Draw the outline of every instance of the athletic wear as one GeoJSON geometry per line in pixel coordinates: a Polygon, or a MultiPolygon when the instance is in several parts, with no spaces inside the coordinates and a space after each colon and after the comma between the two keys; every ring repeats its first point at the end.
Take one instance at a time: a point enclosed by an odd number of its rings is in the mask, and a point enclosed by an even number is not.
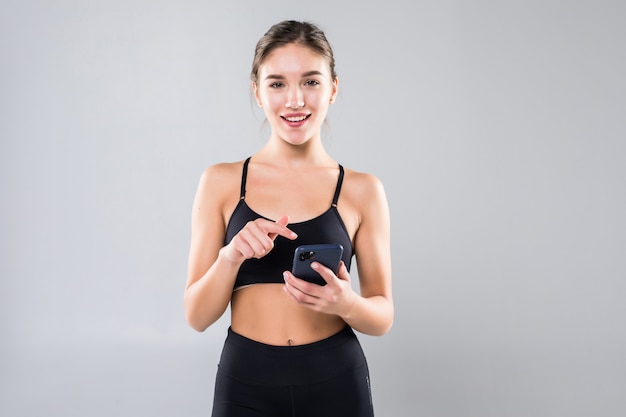
{"type": "MultiPolygon", "coordinates": [[[[284,283],[282,272],[291,269],[294,251],[297,246],[307,244],[338,243],[342,245],[344,249],[342,259],[349,271],[353,252],[352,243],[343,221],[336,207],[342,185],[344,173],[343,167],[339,164],[339,176],[331,206],[322,214],[312,219],[302,222],[288,224],[287,227],[295,232],[299,237],[295,240],[289,240],[279,235],[275,240],[273,249],[266,255],[259,259],[247,259],[240,267],[234,287],[235,290],[244,286],[261,283],[284,283]]],[[[238,232],[250,221],[265,217],[252,210],[245,202],[246,182],[249,159],[248,157],[243,164],[240,200],[231,216],[226,231],[225,244],[229,243],[238,232]]]]}
{"type": "MultiPolygon", "coordinates": [[[[291,346],[274,346],[254,341],[229,329],[221,357],[216,379],[212,417],[373,417],[368,366],[359,342],[351,327],[346,326],[342,331],[328,338],[310,344],[291,346]]],[[[297,246],[307,244],[338,243],[344,247],[342,259],[349,271],[353,250],[351,240],[336,206],[340,194],[344,173],[343,167],[339,164],[339,176],[331,205],[324,213],[312,219],[287,225],[299,236],[294,241],[278,236],[274,242],[274,248],[263,258],[246,260],[239,269],[234,289],[249,285],[263,283],[283,283],[282,272],[291,269],[294,251],[297,246]]],[[[229,243],[240,230],[250,221],[264,217],[252,210],[245,201],[247,171],[250,157],[243,164],[240,199],[229,220],[226,232],[225,245],[229,243]]]]}
{"type": "Polygon", "coordinates": [[[368,368],[363,352],[356,336],[350,327],[346,326],[342,331],[328,338],[314,343],[296,346],[273,346],[254,341],[229,330],[221,357],[216,380],[212,417],[373,417],[373,411],[368,368]]]}

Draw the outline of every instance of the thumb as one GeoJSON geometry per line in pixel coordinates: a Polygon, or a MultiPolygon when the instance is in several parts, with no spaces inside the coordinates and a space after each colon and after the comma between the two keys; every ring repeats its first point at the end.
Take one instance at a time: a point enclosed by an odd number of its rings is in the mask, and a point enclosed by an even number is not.
{"type": "Polygon", "coordinates": [[[350,282],[350,273],[349,273],[345,264],[342,259],[342,261],[340,261],[340,264],[337,276],[339,279],[350,282]]]}

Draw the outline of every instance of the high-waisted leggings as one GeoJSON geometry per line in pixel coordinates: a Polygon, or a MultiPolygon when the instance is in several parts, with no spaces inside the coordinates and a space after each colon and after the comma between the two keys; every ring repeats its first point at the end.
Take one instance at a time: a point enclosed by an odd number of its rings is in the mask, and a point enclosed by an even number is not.
{"type": "Polygon", "coordinates": [[[254,341],[236,333],[229,329],[218,368],[213,406],[212,417],[373,417],[373,411],[368,367],[358,339],[349,326],[327,339],[305,345],[289,346],[273,346],[254,341]]]}

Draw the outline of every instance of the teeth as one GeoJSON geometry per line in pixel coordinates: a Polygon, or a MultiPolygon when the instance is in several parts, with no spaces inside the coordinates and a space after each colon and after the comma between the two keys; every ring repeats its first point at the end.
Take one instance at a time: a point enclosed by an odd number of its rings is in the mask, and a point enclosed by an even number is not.
{"type": "Polygon", "coordinates": [[[298,117],[285,117],[285,119],[291,122],[296,122],[303,121],[308,116],[300,116],[298,117]]]}

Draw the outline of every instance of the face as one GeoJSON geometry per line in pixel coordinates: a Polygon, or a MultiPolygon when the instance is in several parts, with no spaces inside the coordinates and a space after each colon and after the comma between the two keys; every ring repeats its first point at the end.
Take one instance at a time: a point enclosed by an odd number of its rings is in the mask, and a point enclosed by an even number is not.
{"type": "Polygon", "coordinates": [[[294,145],[299,145],[320,137],[321,126],[325,119],[330,105],[336,97],[338,81],[332,78],[327,60],[307,47],[296,44],[288,44],[273,51],[260,66],[258,76],[258,83],[253,83],[253,88],[257,102],[263,109],[272,129],[272,136],[283,140],[294,145]]]}

